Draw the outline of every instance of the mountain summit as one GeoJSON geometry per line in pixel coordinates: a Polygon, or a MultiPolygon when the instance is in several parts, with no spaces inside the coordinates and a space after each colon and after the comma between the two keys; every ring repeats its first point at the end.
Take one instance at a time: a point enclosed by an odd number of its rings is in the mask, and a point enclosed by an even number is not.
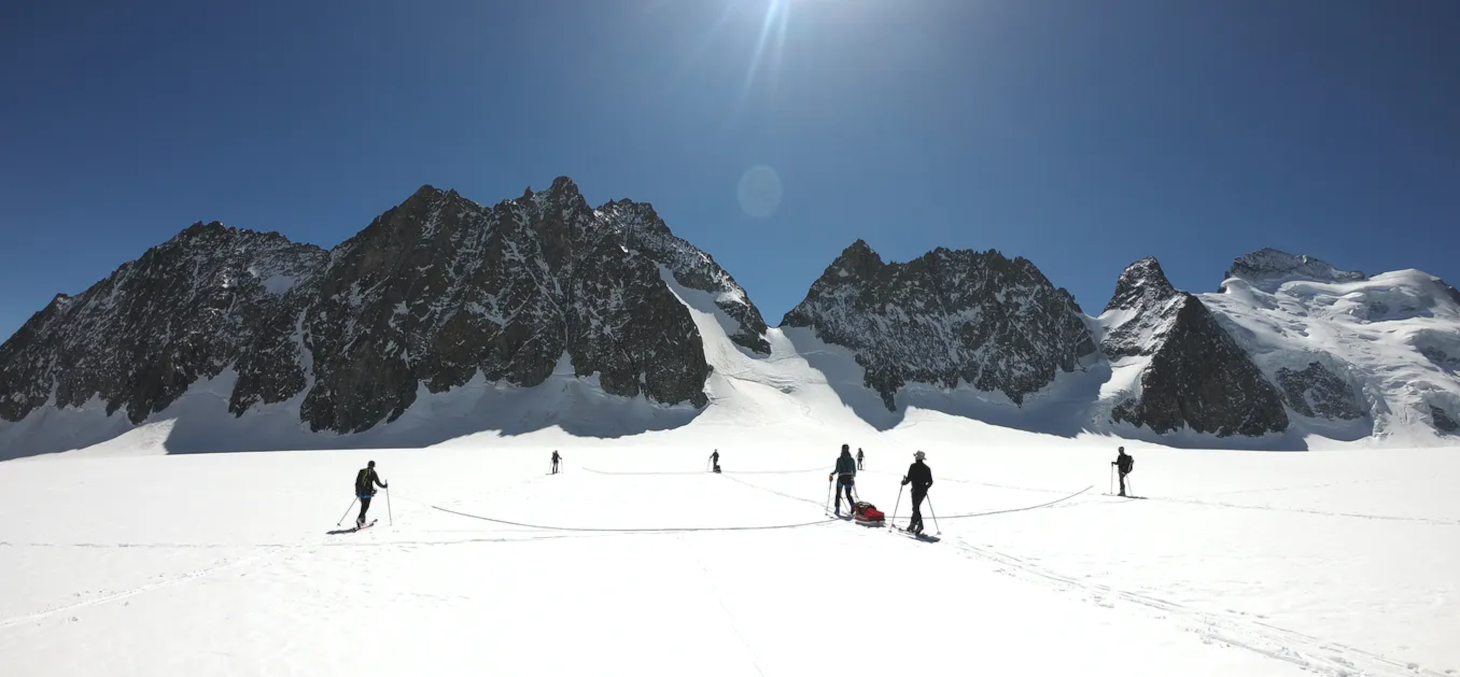
{"type": "Polygon", "coordinates": [[[527,388],[541,383],[561,365],[612,395],[645,398],[655,404],[705,406],[704,382],[710,372],[697,326],[664,279],[718,294],[727,315],[737,321],[736,341],[764,353],[766,325],[742,288],[707,255],[672,234],[648,206],[621,201],[593,210],[570,179],[561,176],[547,189],[486,208],[452,192],[425,186],[332,251],[215,223],[194,225],[76,297],[59,297],[0,348],[0,419],[17,421],[49,403],[78,408],[95,397],[136,424],[165,409],[192,385],[231,372],[236,376],[227,394],[229,411],[238,417],[255,407],[299,399],[299,417],[312,431],[359,432],[400,417],[422,392],[441,393],[475,379],[527,388]]]}

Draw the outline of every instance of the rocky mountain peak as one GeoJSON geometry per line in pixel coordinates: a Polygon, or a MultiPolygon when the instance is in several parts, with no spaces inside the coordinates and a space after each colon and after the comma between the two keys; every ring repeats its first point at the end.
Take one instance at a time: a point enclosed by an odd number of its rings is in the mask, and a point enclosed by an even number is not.
{"type": "Polygon", "coordinates": [[[834,272],[837,277],[853,277],[865,279],[875,276],[885,265],[879,254],[874,250],[863,239],[859,239],[843,250],[827,270],[827,274],[834,272]]]}
{"type": "Polygon", "coordinates": [[[1002,392],[1016,403],[1052,382],[1058,371],[1074,371],[1082,358],[1096,350],[1078,307],[1068,293],[1053,286],[1034,265],[1021,259],[1011,261],[998,252],[937,249],[909,263],[885,263],[864,240],[847,247],[812,286],[806,298],[783,317],[783,326],[812,328],[820,340],[850,349],[865,371],[864,384],[879,393],[888,409],[895,409],[895,394],[908,382],[928,383],[950,388],[964,382],[980,390],[1002,392]]]}
{"type": "Polygon", "coordinates": [[[641,252],[672,275],[677,283],[691,289],[714,294],[714,305],[724,314],[726,334],[736,343],[757,353],[768,354],[771,346],[765,337],[768,326],[746,292],[712,256],[673,234],[650,203],[616,199],[604,205],[594,212],[600,227],[619,234],[625,247],[641,252]]]}
{"type": "Polygon", "coordinates": [[[1168,280],[1156,257],[1146,257],[1128,266],[1118,279],[1114,294],[1105,308],[1106,311],[1118,309],[1130,309],[1149,306],[1169,299],[1180,293],[1168,280]]]}
{"type": "Polygon", "coordinates": [[[1331,283],[1361,281],[1368,278],[1363,272],[1340,270],[1325,261],[1305,255],[1295,255],[1272,248],[1265,248],[1236,258],[1224,277],[1242,279],[1261,287],[1278,285],[1285,281],[1297,279],[1331,283]]]}

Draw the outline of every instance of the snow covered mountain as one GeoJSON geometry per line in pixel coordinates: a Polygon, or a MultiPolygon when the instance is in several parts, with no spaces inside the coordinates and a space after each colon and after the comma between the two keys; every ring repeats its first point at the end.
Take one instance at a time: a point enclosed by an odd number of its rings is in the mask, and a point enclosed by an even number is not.
{"type": "Polygon", "coordinates": [[[1197,295],[1270,380],[1280,388],[1289,411],[1302,429],[1336,439],[1393,438],[1395,443],[1460,432],[1460,319],[1460,293],[1440,279],[1417,270],[1401,270],[1373,276],[1338,270],[1318,260],[1266,250],[1237,260],[1219,292],[1197,295]],[[1258,260],[1279,265],[1251,265],[1258,260]]]}
{"type": "Polygon", "coordinates": [[[592,209],[569,178],[558,178],[550,188],[488,207],[427,185],[330,252],[268,233],[197,223],[75,297],[60,295],[0,347],[0,458],[89,447],[125,437],[173,451],[425,446],[482,434],[622,437],[689,426],[782,441],[794,429],[815,438],[826,428],[886,432],[936,414],[979,425],[1058,435],[1117,435],[1176,445],[1306,448],[1333,443],[1428,445],[1460,440],[1460,291],[1413,269],[1370,276],[1268,248],[1236,259],[1218,293],[1192,294],[1174,289],[1155,258],[1139,260],[1124,271],[1104,312],[1092,318],[1027,260],[990,252],[934,250],[908,263],[888,263],[860,239],[839,255],[776,329],[768,326],[744,289],[709,255],[672,233],[650,204],[619,200],[592,209]]]}
{"type": "Polygon", "coordinates": [[[1075,371],[1081,360],[1096,353],[1094,341],[1071,294],[1053,286],[1033,264],[1022,258],[1009,259],[996,251],[981,252],[938,249],[906,264],[886,263],[860,239],[845,250],[812,286],[806,298],[783,318],[782,326],[812,328],[821,340],[850,349],[866,372],[865,384],[877,392],[890,410],[897,391],[910,381],[956,387],[961,380],[982,391],[1002,393],[1015,403],[1050,384],[1058,373],[1075,371]]]}
{"type": "Polygon", "coordinates": [[[1159,434],[1186,428],[1198,433],[1210,433],[1223,437],[1235,434],[1254,436],[1286,430],[1289,421],[1278,393],[1198,297],[1178,291],[1170,284],[1156,259],[1148,257],[1129,266],[1120,277],[1113,297],[1096,323],[1104,327],[1102,349],[1116,375],[1106,387],[1104,396],[1112,400],[1109,420],[1146,427],[1159,434]]]}
{"type": "Polygon", "coordinates": [[[708,366],[697,326],[664,279],[666,274],[683,286],[716,294],[719,306],[736,322],[732,335],[750,350],[766,352],[764,321],[741,287],[712,258],[671,234],[649,205],[620,201],[593,210],[568,178],[558,178],[549,189],[488,208],[428,185],[330,252],[277,235],[199,223],[75,297],[59,296],[0,348],[0,420],[14,423],[51,409],[103,409],[108,417],[122,408],[133,425],[162,412],[189,389],[223,390],[233,416],[278,403],[297,408],[298,418],[313,431],[358,432],[398,419],[423,394],[445,393],[477,379],[490,385],[533,387],[564,370],[605,393],[667,405],[705,406],[708,366]]]}

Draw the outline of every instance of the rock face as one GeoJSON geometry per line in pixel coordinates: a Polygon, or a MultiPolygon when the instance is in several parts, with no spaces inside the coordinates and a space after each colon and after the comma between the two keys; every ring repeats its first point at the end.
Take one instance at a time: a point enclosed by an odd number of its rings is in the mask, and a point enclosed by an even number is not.
{"type": "Polygon", "coordinates": [[[1227,436],[1235,434],[1253,436],[1286,430],[1289,421],[1278,391],[1264,378],[1260,370],[1219,324],[1200,299],[1174,289],[1153,257],[1134,263],[1123,273],[1102,319],[1108,322],[1101,348],[1110,359],[1137,358],[1144,360],[1138,390],[1114,404],[1110,417],[1162,434],[1187,427],[1196,432],[1227,436]]]}
{"type": "Polygon", "coordinates": [[[55,406],[79,406],[96,397],[105,403],[107,414],[122,410],[133,423],[164,409],[198,380],[215,377],[231,365],[241,374],[232,397],[237,402],[272,402],[286,399],[304,387],[305,379],[294,334],[298,313],[307,302],[308,290],[329,256],[317,247],[292,243],[282,236],[199,223],[126,264],[77,297],[59,295],[0,348],[0,418],[15,421],[54,399],[55,406]]]}
{"type": "Polygon", "coordinates": [[[996,252],[953,251],[940,248],[906,264],[885,263],[866,243],[859,240],[844,251],[812,286],[806,298],[783,318],[783,326],[813,328],[820,340],[849,348],[865,371],[865,385],[879,393],[886,407],[893,410],[895,393],[909,381],[955,387],[961,380],[983,391],[999,391],[1016,403],[1053,381],[1058,371],[1074,371],[1081,358],[1095,353],[1095,346],[1078,306],[1066,290],[1055,288],[1033,264],[1023,258],[1009,259],[996,252]]]}
{"type": "Polygon", "coordinates": [[[759,354],[769,354],[770,346],[765,337],[768,327],[759,311],[750,301],[747,293],[711,256],[671,233],[650,204],[625,200],[607,203],[598,213],[608,222],[620,227],[624,238],[630,247],[643,252],[668,270],[679,284],[692,289],[716,294],[716,306],[738,325],[728,332],[732,341],[759,354]]]}
{"type": "Polygon", "coordinates": [[[194,383],[233,369],[237,375],[228,408],[234,414],[301,395],[300,418],[316,431],[357,432],[396,419],[412,405],[421,387],[435,393],[461,386],[480,373],[489,381],[528,387],[542,383],[564,359],[578,377],[595,377],[605,392],[668,404],[705,405],[704,383],[710,372],[697,328],[689,312],[664,283],[659,270],[667,267],[684,286],[718,292],[726,313],[742,323],[736,340],[754,349],[765,346],[765,324],[741,288],[706,255],[670,233],[649,206],[622,201],[594,211],[567,178],[558,178],[550,189],[485,208],[454,193],[427,186],[330,252],[283,238],[214,224],[193,226],[74,298],[60,296],[0,348],[0,417],[14,422],[52,400],[58,406],[77,406],[96,396],[137,423],[165,408],[194,383]]]}
{"type": "Polygon", "coordinates": [[[1238,277],[1260,286],[1272,286],[1290,279],[1300,279],[1324,282],[1353,282],[1368,279],[1364,273],[1356,271],[1342,271],[1323,261],[1309,256],[1289,254],[1272,248],[1265,248],[1236,259],[1225,277],[1238,277]]]}
{"type": "Polygon", "coordinates": [[[1442,408],[1437,406],[1431,405],[1430,410],[1433,427],[1439,432],[1447,434],[1454,434],[1460,431],[1460,423],[1458,423],[1442,408]]]}
{"type": "Polygon", "coordinates": [[[1352,386],[1345,380],[1315,360],[1302,370],[1280,368],[1277,373],[1277,379],[1285,396],[1287,405],[1295,412],[1302,416],[1331,419],[1354,420],[1365,414],[1358,404],[1352,386]]]}

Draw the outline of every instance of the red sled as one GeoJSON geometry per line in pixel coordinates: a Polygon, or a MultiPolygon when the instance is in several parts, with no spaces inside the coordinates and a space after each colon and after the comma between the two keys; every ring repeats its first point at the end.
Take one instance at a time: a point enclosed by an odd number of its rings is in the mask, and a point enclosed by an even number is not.
{"type": "Polygon", "coordinates": [[[857,523],[865,526],[874,527],[880,527],[884,525],[885,514],[872,504],[864,501],[860,501],[855,504],[853,512],[853,520],[857,523]]]}

